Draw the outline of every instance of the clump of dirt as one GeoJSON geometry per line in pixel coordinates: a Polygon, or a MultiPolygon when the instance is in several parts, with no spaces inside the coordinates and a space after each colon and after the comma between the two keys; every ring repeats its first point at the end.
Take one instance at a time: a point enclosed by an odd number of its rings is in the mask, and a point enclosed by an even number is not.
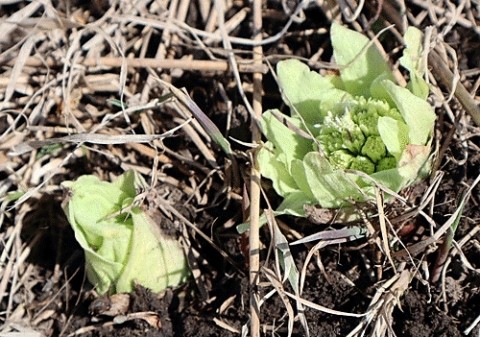
{"type": "Polygon", "coordinates": [[[421,291],[411,289],[405,295],[401,309],[396,310],[393,329],[398,332],[399,336],[442,336],[457,337],[462,335],[454,318],[449,316],[434,306],[429,305],[433,299],[421,291]]]}

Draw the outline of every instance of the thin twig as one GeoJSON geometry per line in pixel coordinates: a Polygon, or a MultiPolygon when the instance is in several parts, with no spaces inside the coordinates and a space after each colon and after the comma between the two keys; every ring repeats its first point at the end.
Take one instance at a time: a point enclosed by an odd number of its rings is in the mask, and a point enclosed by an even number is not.
{"type": "MultiPolygon", "coordinates": [[[[135,58],[128,58],[125,60],[128,67],[137,68],[151,68],[178,69],[196,71],[226,72],[230,70],[229,61],[219,60],[202,60],[180,59],[135,58]]],[[[97,57],[77,60],[76,64],[88,67],[121,67],[122,63],[122,58],[118,57],[97,57]]],[[[29,57],[25,62],[24,66],[33,67],[56,67],[63,66],[64,63],[53,59],[41,60],[35,57],[29,57]]],[[[262,64],[257,65],[238,63],[238,71],[244,73],[260,72],[265,73],[268,69],[262,64]]],[[[16,63],[16,58],[7,62],[7,66],[12,66],[16,63]]]]}
{"type": "MultiPolygon", "coordinates": [[[[429,64],[432,68],[432,72],[440,81],[444,85],[449,89],[447,90],[452,90],[454,82],[454,74],[450,70],[436,50],[432,50],[429,54],[429,64]]],[[[456,85],[455,92],[454,91],[455,96],[462,105],[467,112],[472,118],[477,126],[480,126],[480,107],[476,103],[469,93],[459,81],[456,85]]]]}
{"type": "MultiPolygon", "coordinates": [[[[250,313],[251,317],[250,328],[251,337],[256,337],[260,336],[259,300],[259,295],[257,292],[257,288],[260,266],[259,251],[260,247],[259,240],[260,187],[260,180],[261,178],[256,157],[256,152],[254,152],[253,157],[251,173],[250,190],[250,230],[249,237],[250,257],[250,313]]],[[[253,102],[252,106],[256,117],[259,121],[262,113],[262,73],[258,72],[253,74],[253,102]]],[[[255,0],[253,3],[253,35],[252,39],[255,41],[261,41],[262,21],[262,0],[255,0]]],[[[261,140],[261,133],[257,123],[253,119],[251,124],[252,132],[252,142],[257,145],[261,140]]],[[[261,65],[262,61],[263,49],[261,44],[253,48],[253,57],[255,65],[261,65]]]]}

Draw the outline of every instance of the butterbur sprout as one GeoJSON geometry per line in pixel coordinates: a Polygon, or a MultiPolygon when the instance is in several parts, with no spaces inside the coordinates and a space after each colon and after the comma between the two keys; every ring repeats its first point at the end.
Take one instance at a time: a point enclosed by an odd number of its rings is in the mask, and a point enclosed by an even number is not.
{"type": "Polygon", "coordinates": [[[62,185],[69,190],[69,196],[62,206],[75,233],[76,239],[85,252],[87,278],[100,294],[108,293],[130,292],[137,284],[158,292],[170,286],[176,286],[186,281],[189,271],[182,247],[174,238],[165,236],[159,228],[142,208],[135,203],[136,191],[145,188],[146,184],[140,175],[131,170],[118,177],[114,182],[106,182],[93,175],[84,175],[73,181],[64,182],[62,185]]]}
{"type": "Polygon", "coordinates": [[[388,64],[368,38],[337,23],[331,26],[331,37],[335,59],[339,68],[339,75],[330,74],[323,76],[310,70],[308,66],[297,60],[280,61],[277,67],[278,82],[284,101],[290,108],[291,116],[283,116],[279,110],[270,110],[263,113],[262,124],[263,132],[267,139],[258,156],[260,169],[263,176],[272,180],[274,188],[284,199],[277,212],[304,216],[304,204],[319,205],[326,208],[342,208],[352,203],[374,200],[374,185],[378,184],[397,192],[425,177],[429,173],[435,113],[427,101],[428,87],[423,78],[422,50],[421,45],[422,34],[416,29],[410,27],[405,36],[407,45],[400,63],[410,72],[410,80],[406,88],[399,86],[395,81],[388,64]]]}

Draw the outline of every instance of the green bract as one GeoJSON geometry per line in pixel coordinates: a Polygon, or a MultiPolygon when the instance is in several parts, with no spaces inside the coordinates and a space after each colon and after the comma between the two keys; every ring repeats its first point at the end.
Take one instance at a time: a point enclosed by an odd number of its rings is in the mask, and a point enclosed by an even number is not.
{"type": "Polygon", "coordinates": [[[336,24],[331,26],[331,37],[335,59],[339,67],[340,75],[323,76],[310,70],[306,65],[296,60],[281,61],[277,67],[279,84],[285,103],[290,107],[291,117],[283,115],[277,110],[265,111],[262,121],[263,131],[268,141],[259,153],[258,159],[262,175],[272,180],[274,189],[285,198],[278,211],[303,216],[303,204],[318,204],[326,208],[341,208],[355,201],[365,201],[374,199],[374,183],[380,184],[396,192],[424,177],[428,172],[435,115],[433,109],[426,101],[428,87],[423,78],[423,65],[421,61],[421,32],[410,27],[405,37],[408,44],[400,63],[410,72],[410,81],[406,89],[396,84],[388,65],[371,41],[363,35],[336,24]]]}
{"type": "Polygon", "coordinates": [[[75,233],[76,239],[84,250],[85,254],[87,277],[101,295],[108,291],[112,293],[123,292],[130,292],[136,283],[159,292],[169,286],[175,286],[185,281],[189,273],[183,250],[177,241],[163,236],[159,228],[140,207],[133,204],[136,194],[136,190],[147,186],[141,176],[133,171],[127,171],[112,183],[101,181],[95,176],[87,175],[79,177],[75,182],[68,181],[61,184],[70,190],[71,197],[64,204],[64,210],[75,233]]]}

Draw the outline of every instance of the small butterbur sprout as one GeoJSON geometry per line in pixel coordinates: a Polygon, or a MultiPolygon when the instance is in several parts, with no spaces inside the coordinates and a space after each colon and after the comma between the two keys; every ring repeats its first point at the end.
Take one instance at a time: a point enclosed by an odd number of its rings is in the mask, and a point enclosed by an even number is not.
{"type": "Polygon", "coordinates": [[[69,190],[69,196],[62,205],[75,234],[76,239],[85,252],[87,278],[100,294],[108,293],[130,292],[138,284],[157,292],[171,286],[176,286],[186,281],[189,271],[183,249],[175,238],[165,236],[161,230],[135,200],[137,192],[145,188],[146,184],[140,175],[133,171],[127,171],[113,182],[106,182],[93,175],[80,176],[76,181],[66,181],[62,185],[69,190]]]}
{"type": "Polygon", "coordinates": [[[343,208],[355,202],[372,201],[375,197],[375,185],[382,185],[395,193],[425,177],[429,173],[435,113],[427,101],[428,87],[423,78],[421,35],[415,28],[409,28],[406,35],[407,47],[400,62],[410,73],[407,88],[401,87],[396,83],[389,67],[373,43],[367,37],[334,23],[331,28],[331,37],[335,59],[339,68],[339,75],[330,74],[323,76],[309,69],[307,65],[297,60],[281,61],[277,66],[277,74],[282,95],[291,112],[282,122],[277,118],[279,111],[267,111],[263,114],[262,123],[263,132],[267,139],[265,146],[260,150],[258,157],[261,172],[264,177],[271,179],[274,189],[285,199],[277,211],[302,216],[305,204],[319,205],[326,208],[343,208]]]}

